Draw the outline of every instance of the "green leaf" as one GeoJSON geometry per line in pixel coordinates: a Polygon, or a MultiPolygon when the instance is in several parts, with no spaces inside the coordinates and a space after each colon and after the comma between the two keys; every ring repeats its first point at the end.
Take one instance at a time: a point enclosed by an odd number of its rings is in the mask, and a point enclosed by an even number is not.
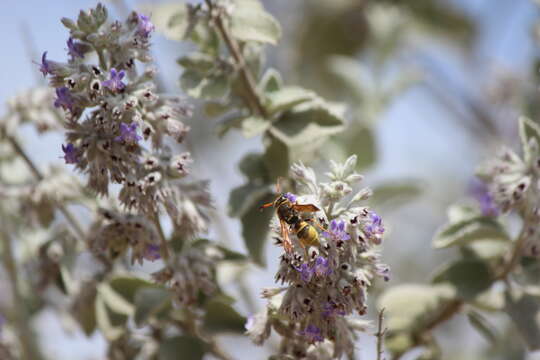
{"type": "Polygon", "coordinates": [[[476,258],[487,260],[499,260],[505,256],[509,251],[512,243],[498,240],[486,239],[479,239],[469,243],[464,247],[468,251],[476,258]]]}
{"type": "Polygon", "coordinates": [[[540,263],[536,257],[523,256],[521,259],[521,266],[523,270],[523,274],[527,282],[531,284],[540,283],[540,263]]]}
{"type": "Polygon", "coordinates": [[[235,10],[231,15],[231,32],[234,37],[242,41],[252,41],[264,43],[269,43],[275,45],[281,36],[281,29],[279,23],[268,13],[263,8],[259,1],[255,0],[244,0],[238,3],[235,10]]]}
{"type": "Polygon", "coordinates": [[[96,297],[95,306],[96,322],[98,327],[108,341],[115,341],[123,335],[125,331],[125,324],[127,320],[126,316],[116,314],[110,310],[103,299],[99,295],[96,297]]]}
{"type": "Polygon", "coordinates": [[[139,278],[131,277],[126,277],[120,276],[112,279],[109,283],[110,287],[117,293],[125,299],[129,304],[134,304],[135,300],[135,295],[138,289],[142,287],[154,286],[154,284],[148,281],[139,278]]]}
{"type": "Polygon", "coordinates": [[[341,126],[344,124],[345,108],[344,104],[338,103],[328,102],[319,97],[318,97],[310,101],[300,103],[282,116],[280,118],[278,122],[282,124],[289,123],[303,125],[305,122],[318,124],[323,127],[330,127],[341,126]]]}
{"type": "Polygon", "coordinates": [[[483,261],[472,259],[465,259],[463,260],[459,260],[445,266],[437,272],[433,279],[433,283],[449,283],[456,288],[458,296],[466,301],[474,299],[478,295],[489,288],[492,283],[492,276],[488,267],[483,261]]]}
{"type": "Polygon", "coordinates": [[[140,326],[144,325],[150,317],[160,315],[166,313],[171,307],[171,293],[167,290],[163,288],[154,286],[155,287],[145,287],[138,290],[135,297],[135,306],[136,306],[134,319],[136,324],[140,326]]]}
{"type": "Polygon", "coordinates": [[[230,216],[238,217],[242,217],[254,208],[258,208],[263,203],[260,203],[260,199],[269,193],[269,187],[263,184],[261,185],[252,183],[248,183],[232,190],[230,194],[229,201],[228,212],[230,216]]]}
{"type": "Polygon", "coordinates": [[[267,134],[263,139],[263,143],[265,146],[265,152],[263,156],[264,163],[269,175],[270,179],[276,179],[279,177],[287,177],[292,160],[291,158],[289,149],[285,143],[271,134],[267,134]]]}
{"type": "Polygon", "coordinates": [[[310,122],[308,118],[294,122],[287,123],[280,121],[274,124],[269,130],[270,134],[281,141],[286,147],[299,154],[298,156],[309,154],[313,155],[314,150],[321,146],[326,140],[330,136],[340,132],[345,128],[342,126],[321,126],[313,122],[310,122]]]}
{"type": "Polygon", "coordinates": [[[385,3],[397,4],[405,14],[410,14],[409,17],[412,17],[411,23],[421,25],[421,30],[448,38],[466,46],[472,45],[476,31],[476,24],[473,19],[461,8],[450,2],[445,2],[429,0],[417,0],[413,1],[393,0],[384,0],[385,3]]]}
{"type": "Polygon", "coordinates": [[[241,160],[239,164],[239,168],[243,175],[244,175],[251,181],[259,180],[264,183],[268,183],[269,177],[268,172],[265,166],[264,161],[264,155],[255,153],[247,153],[241,160]]]}
{"type": "Polygon", "coordinates": [[[271,126],[271,122],[259,117],[253,116],[246,118],[242,121],[241,125],[242,129],[242,134],[247,138],[251,138],[262,134],[271,126]]]}
{"type": "Polygon", "coordinates": [[[374,207],[387,205],[396,206],[400,204],[408,202],[418,197],[422,193],[420,181],[393,180],[379,185],[373,188],[373,195],[369,200],[370,205],[374,207]]]}
{"type": "Polygon", "coordinates": [[[216,67],[216,59],[208,54],[194,52],[187,55],[178,59],[177,63],[182,66],[187,70],[191,70],[196,72],[202,75],[207,74],[211,71],[216,67]]]}
{"type": "Polygon", "coordinates": [[[497,331],[492,324],[490,324],[488,320],[481,314],[475,311],[471,311],[467,313],[468,319],[472,326],[488,340],[489,342],[494,343],[496,342],[498,337],[497,335],[497,331]]]}
{"type": "Polygon", "coordinates": [[[230,107],[230,105],[229,104],[225,104],[218,102],[209,101],[204,103],[203,110],[206,116],[211,117],[217,117],[222,115],[229,111],[230,107]]]}
{"type": "Polygon", "coordinates": [[[477,308],[485,311],[492,312],[499,312],[504,308],[505,304],[504,293],[500,288],[492,287],[486,291],[485,291],[475,298],[471,303],[473,305],[477,308]]]}
{"type": "Polygon", "coordinates": [[[182,74],[180,80],[180,86],[187,94],[195,98],[208,99],[220,99],[226,96],[230,90],[230,82],[229,77],[225,74],[213,74],[209,76],[205,76],[198,72],[187,68],[182,74]]]}
{"type": "Polygon", "coordinates": [[[268,68],[262,76],[259,84],[259,88],[262,92],[267,93],[273,92],[279,90],[283,86],[283,82],[282,78],[280,74],[276,69],[272,68],[268,68]]]}
{"type": "Polygon", "coordinates": [[[193,247],[198,247],[207,248],[207,247],[216,249],[224,255],[223,260],[228,261],[243,261],[247,260],[246,255],[240,253],[229,249],[226,247],[215,243],[207,239],[197,239],[190,245],[193,247]]]}
{"type": "Polygon", "coordinates": [[[536,155],[531,153],[531,146],[536,146],[535,153],[538,153],[538,148],[540,145],[540,125],[532,120],[525,117],[520,117],[519,122],[519,132],[522,144],[524,155],[525,162],[531,162],[531,156],[536,155]],[[531,145],[535,142],[535,145],[531,145]]]}
{"type": "Polygon", "coordinates": [[[204,319],[204,327],[206,331],[210,333],[227,332],[243,333],[245,329],[246,318],[238,313],[231,305],[220,301],[212,300],[205,305],[206,312],[204,319]]]}
{"type": "Polygon", "coordinates": [[[261,196],[253,199],[252,204],[241,218],[242,230],[243,238],[249,253],[254,262],[262,266],[265,266],[265,258],[263,252],[269,230],[269,224],[270,220],[275,213],[269,209],[266,211],[259,211],[260,205],[274,200],[274,196],[270,191],[265,194],[261,194],[261,196]]]}
{"type": "Polygon", "coordinates": [[[451,224],[460,222],[470,220],[481,215],[477,207],[475,207],[468,205],[457,204],[453,204],[448,208],[447,213],[448,219],[451,224]]]}
{"type": "Polygon", "coordinates": [[[513,321],[522,337],[528,345],[530,351],[540,350],[540,298],[524,292],[520,294],[516,293],[514,294],[507,291],[505,295],[506,301],[505,309],[507,313],[513,321]]]}
{"type": "Polygon", "coordinates": [[[151,18],[152,22],[155,26],[157,32],[161,33],[169,39],[178,41],[183,40],[190,21],[188,9],[186,4],[181,2],[167,2],[169,3],[151,4],[143,4],[138,7],[142,13],[151,14],[151,18]]]}
{"type": "Polygon", "coordinates": [[[116,313],[125,315],[129,316],[133,314],[134,309],[132,304],[128,302],[125,298],[114,290],[113,290],[111,286],[105,283],[103,283],[98,286],[98,292],[100,296],[108,307],[109,308],[116,313]]]}
{"type": "Polygon", "coordinates": [[[207,350],[207,346],[200,338],[184,335],[169,338],[162,342],[159,347],[159,351],[158,360],[177,360],[181,358],[183,359],[196,360],[202,360],[207,350]]]}
{"type": "Polygon", "coordinates": [[[451,286],[443,284],[437,285],[409,284],[396,285],[384,292],[378,301],[378,309],[385,309],[386,325],[390,331],[394,332],[403,331],[410,331],[416,328],[421,328],[423,324],[437,314],[443,307],[443,305],[455,299],[455,289],[451,286]]]}
{"type": "Polygon", "coordinates": [[[95,304],[97,293],[95,286],[93,285],[83,290],[77,298],[72,308],[72,314],[79,324],[84,332],[87,336],[91,336],[95,329],[97,324],[96,321],[96,308],[95,304]]]}
{"type": "Polygon", "coordinates": [[[271,92],[266,94],[267,103],[266,107],[270,115],[272,115],[281,111],[285,111],[291,109],[295,106],[304,102],[314,99],[317,96],[314,92],[300,87],[288,86],[271,92]]]}
{"type": "Polygon", "coordinates": [[[478,216],[475,217],[448,224],[443,227],[438,231],[433,240],[433,246],[436,248],[445,248],[458,245],[464,245],[471,242],[484,239],[507,241],[510,239],[501,225],[495,218],[489,217],[478,216]]]}
{"type": "Polygon", "coordinates": [[[228,116],[226,117],[216,125],[216,130],[220,138],[224,136],[227,132],[233,128],[241,128],[242,124],[242,122],[249,116],[241,115],[237,114],[239,113],[235,113],[228,116]]]}

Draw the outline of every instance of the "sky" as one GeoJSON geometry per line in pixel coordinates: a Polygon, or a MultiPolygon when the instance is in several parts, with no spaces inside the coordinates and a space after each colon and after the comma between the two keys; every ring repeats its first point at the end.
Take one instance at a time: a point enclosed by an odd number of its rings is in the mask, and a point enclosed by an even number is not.
{"type": "MultiPolygon", "coordinates": [[[[441,105],[425,94],[425,89],[415,88],[398,99],[377,126],[377,135],[380,152],[380,164],[370,175],[374,179],[402,177],[423,179],[436,191],[442,188],[441,178],[448,177],[465,184],[472,174],[474,167],[486,154],[477,151],[476,147],[441,105]]],[[[535,50],[530,39],[531,23],[539,14],[528,0],[461,0],[454,1],[480,20],[480,36],[472,59],[464,60],[438,44],[420,44],[423,56],[413,59],[421,64],[427,58],[437,60],[441,65],[441,72],[459,88],[474,94],[481,91],[479,81],[500,68],[506,68],[521,74],[529,73],[528,59],[535,50]]],[[[47,51],[50,59],[65,59],[67,31],[58,20],[65,15],[74,18],[80,9],[86,9],[95,5],[95,0],[0,0],[0,31],[3,49],[0,61],[0,104],[16,93],[36,85],[42,79],[33,61],[39,62],[42,51],[47,51]]],[[[41,337],[53,359],[88,360],[101,359],[90,355],[103,356],[104,342],[98,337],[88,340],[79,333],[65,334],[52,313],[43,313],[38,320],[41,337]]],[[[196,165],[203,175],[213,179],[212,189],[219,208],[224,209],[230,189],[241,184],[243,180],[238,171],[209,158],[207,163],[196,165]]],[[[25,143],[31,154],[40,166],[60,156],[60,138],[54,134],[38,138],[33,132],[24,132],[25,143]]],[[[174,57],[159,56],[174,51],[176,45],[156,36],[156,57],[166,77],[176,78],[179,73],[174,57]]],[[[246,141],[232,134],[223,140],[222,150],[230,149],[231,144],[243,143],[230,154],[230,164],[236,164],[246,149],[258,148],[256,140],[246,141]]],[[[425,208],[419,207],[420,216],[411,216],[410,224],[402,230],[405,238],[413,236],[426,217],[432,222],[442,221],[443,213],[429,214],[425,208]]],[[[275,264],[270,263],[268,270],[254,270],[248,281],[253,288],[272,285],[275,264]]],[[[238,224],[233,221],[225,225],[233,236],[236,248],[242,250],[238,224]]],[[[268,260],[276,259],[279,251],[272,246],[269,250],[268,260]]],[[[0,106],[0,117],[5,109],[0,106]]],[[[127,1],[133,5],[137,1],[127,1]]]]}

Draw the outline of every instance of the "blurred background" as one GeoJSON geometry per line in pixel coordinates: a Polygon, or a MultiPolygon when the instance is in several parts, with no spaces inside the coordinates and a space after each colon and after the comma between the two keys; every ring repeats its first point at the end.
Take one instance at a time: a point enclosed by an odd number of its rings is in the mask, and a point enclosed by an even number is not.
{"type": "MultiPolygon", "coordinates": [[[[474,175],[475,166],[503,143],[517,144],[517,118],[521,114],[535,117],[538,94],[538,8],[533,0],[264,0],[265,6],[282,24],[283,36],[278,46],[267,49],[267,63],[281,71],[287,84],[298,84],[313,89],[329,99],[345,102],[349,105],[354,136],[342,138],[345,146],[328,145],[323,152],[324,158],[343,159],[346,153],[357,153],[368,186],[404,182],[414,190],[399,204],[381,204],[380,212],[390,230],[384,246],[384,256],[393,273],[390,283],[378,285],[371,298],[386,287],[407,281],[426,282],[442,260],[453,256],[452,250],[431,250],[431,239],[437,227],[445,221],[446,206],[466,196],[474,175]]],[[[44,81],[36,64],[44,50],[50,59],[65,59],[67,32],[58,19],[65,16],[74,18],[79,10],[95,6],[95,0],[14,1],[4,0],[0,2],[0,32],[4,49],[0,61],[0,103],[4,103],[11,97],[44,81]]],[[[245,252],[238,220],[227,216],[229,191],[245,182],[236,165],[244,154],[262,148],[260,139],[246,139],[236,132],[229,132],[222,140],[216,136],[215,123],[197,112],[187,123],[193,128],[188,137],[195,162],[192,173],[209,180],[219,216],[211,233],[216,237],[227,237],[237,251],[245,252]]],[[[74,328],[69,332],[52,310],[44,310],[34,320],[39,340],[50,360],[96,360],[105,358],[105,343],[96,332],[90,339],[74,328]]],[[[457,317],[436,332],[449,359],[540,359],[539,355],[522,353],[523,344],[513,342],[511,335],[496,355],[485,352],[491,345],[473,331],[463,318],[457,317]]],[[[168,92],[179,93],[178,81],[181,71],[175,60],[191,48],[168,40],[156,32],[154,55],[168,92]]],[[[246,281],[255,304],[240,302],[237,308],[245,314],[265,305],[258,295],[261,288],[272,286],[280,249],[267,243],[266,256],[267,268],[252,266],[246,281]]],[[[39,135],[29,128],[20,135],[33,158],[41,167],[51,162],[60,163],[62,137],[55,135],[39,135]]],[[[263,348],[256,348],[246,339],[230,336],[224,346],[239,359],[262,358],[268,352],[263,348]]],[[[150,1],[107,1],[112,14],[121,16],[128,9],[135,9],[150,1]]],[[[365,335],[358,344],[358,359],[372,359],[374,352],[374,338],[365,335]]],[[[229,286],[231,292],[239,292],[233,281],[229,286]]],[[[0,301],[6,301],[7,294],[0,290],[0,301]]]]}

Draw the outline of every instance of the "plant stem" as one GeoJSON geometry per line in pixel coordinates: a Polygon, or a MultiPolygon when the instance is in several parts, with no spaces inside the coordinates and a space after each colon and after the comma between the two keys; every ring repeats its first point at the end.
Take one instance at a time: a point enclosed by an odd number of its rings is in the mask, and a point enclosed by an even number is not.
{"type": "MultiPolygon", "coordinates": [[[[18,272],[12,249],[11,239],[4,233],[0,233],[2,238],[4,265],[6,269],[12,293],[12,303],[14,311],[13,317],[14,323],[18,333],[18,339],[20,343],[22,359],[25,360],[36,360],[43,359],[35,342],[35,336],[30,326],[28,315],[23,297],[21,295],[19,287],[18,272]]],[[[1,229],[6,229],[3,225],[1,229]]]]}
{"type": "Polygon", "coordinates": [[[218,30],[235,62],[238,69],[248,97],[245,101],[250,109],[254,112],[265,118],[268,118],[268,114],[258,93],[255,80],[251,72],[248,67],[240,49],[239,45],[231,35],[223,19],[223,11],[210,0],[205,0],[210,12],[210,15],[214,20],[218,30]]]}
{"type": "Polygon", "coordinates": [[[515,243],[513,251],[511,256],[505,267],[503,269],[500,274],[496,276],[495,280],[502,280],[506,278],[516,266],[521,255],[525,244],[527,239],[527,234],[529,227],[528,221],[526,220],[523,225],[522,229],[515,243]]]}
{"type": "Polygon", "coordinates": [[[383,360],[383,347],[384,337],[387,329],[385,327],[383,330],[384,313],[385,309],[384,308],[380,310],[378,318],[378,330],[376,334],[377,340],[377,360],[383,360]]]}
{"type": "MultiPolygon", "coordinates": [[[[18,142],[13,136],[7,136],[10,143],[14,149],[22,158],[28,166],[35,177],[40,181],[44,179],[43,175],[24,150],[18,142]]],[[[64,216],[78,237],[84,238],[85,233],[82,227],[75,217],[71,213],[63,204],[58,204],[57,206],[60,211],[64,216]]]]}

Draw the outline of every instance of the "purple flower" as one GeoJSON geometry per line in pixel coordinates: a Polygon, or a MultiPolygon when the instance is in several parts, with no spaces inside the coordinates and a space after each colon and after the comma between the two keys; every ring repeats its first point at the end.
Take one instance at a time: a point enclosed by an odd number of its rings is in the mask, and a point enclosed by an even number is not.
{"type": "Polygon", "coordinates": [[[39,69],[43,74],[45,77],[47,74],[51,74],[49,63],[46,58],[47,52],[48,51],[45,51],[42,56],[41,64],[38,65],[40,65],[40,69],[39,69]]]}
{"type": "Polygon", "coordinates": [[[78,155],[77,150],[72,143],[68,143],[65,147],[62,143],[62,150],[64,153],[64,159],[66,164],[73,164],[78,162],[78,155]]]}
{"type": "Polygon", "coordinates": [[[161,258],[159,245],[155,244],[148,244],[145,249],[144,253],[143,254],[144,259],[151,261],[153,261],[157,260],[161,258]]]}
{"type": "Polygon", "coordinates": [[[116,141],[135,142],[137,142],[143,138],[137,134],[136,130],[138,126],[138,124],[134,122],[130,123],[132,124],[122,123],[120,125],[120,132],[121,134],[115,138],[116,141]]]}
{"type": "Polygon", "coordinates": [[[472,197],[476,199],[480,207],[481,211],[484,216],[491,216],[495,217],[499,215],[500,211],[496,204],[485,183],[477,178],[475,178],[470,186],[469,192],[472,197]]]}
{"type": "Polygon", "coordinates": [[[123,90],[125,88],[125,84],[121,81],[124,77],[125,76],[125,72],[124,70],[118,71],[114,68],[111,68],[110,73],[110,79],[102,82],[102,85],[108,88],[112,91],[115,92],[123,90]]]}
{"type": "Polygon", "coordinates": [[[137,33],[143,37],[148,37],[152,31],[154,31],[155,27],[148,17],[144,15],[140,14],[138,16],[138,26],[137,33]]]}
{"type": "Polygon", "coordinates": [[[324,310],[322,314],[325,318],[337,316],[345,316],[346,312],[340,309],[340,308],[334,301],[330,300],[323,305],[323,310],[324,310]]]}
{"type": "Polygon", "coordinates": [[[314,325],[308,325],[304,331],[300,331],[300,333],[299,334],[305,337],[309,343],[322,342],[324,339],[321,334],[321,329],[314,325]]]}
{"type": "Polygon", "coordinates": [[[311,267],[308,265],[310,264],[304,263],[299,267],[295,267],[297,271],[299,271],[301,275],[302,280],[307,283],[310,281],[314,273],[314,271],[313,267],[311,267]]]}
{"type": "Polygon", "coordinates": [[[297,199],[297,196],[289,192],[288,191],[285,195],[284,193],[284,197],[288,199],[290,202],[295,203],[297,199]]]}
{"type": "Polygon", "coordinates": [[[62,87],[60,88],[56,88],[56,92],[57,98],[55,99],[54,106],[58,108],[58,107],[62,107],[64,110],[67,109],[71,110],[73,105],[73,99],[67,87],[62,87]]]}
{"type": "Polygon", "coordinates": [[[350,235],[345,231],[345,222],[342,220],[335,220],[335,219],[331,221],[330,226],[330,231],[323,231],[322,235],[337,242],[338,241],[343,241],[348,240],[350,239],[350,235]]]}
{"type": "Polygon", "coordinates": [[[329,260],[321,256],[318,256],[315,261],[314,265],[313,266],[313,271],[318,277],[326,276],[332,273],[332,268],[331,270],[329,260]]]}
{"type": "Polygon", "coordinates": [[[368,236],[373,236],[375,237],[383,234],[385,230],[384,227],[382,223],[382,218],[373,211],[370,211],[370,218],[371,222],[367,224],[364,228],[364,230],[368,236]]]}
{"type": "Polygon", "coordinates": [[[78,43],[74,43],[72,37],[70,37],[67,41],[68,50],[68,54],[72,56],[72,59],[75,59],[77,57],[84,58],[82,44],[78,43]]]}

